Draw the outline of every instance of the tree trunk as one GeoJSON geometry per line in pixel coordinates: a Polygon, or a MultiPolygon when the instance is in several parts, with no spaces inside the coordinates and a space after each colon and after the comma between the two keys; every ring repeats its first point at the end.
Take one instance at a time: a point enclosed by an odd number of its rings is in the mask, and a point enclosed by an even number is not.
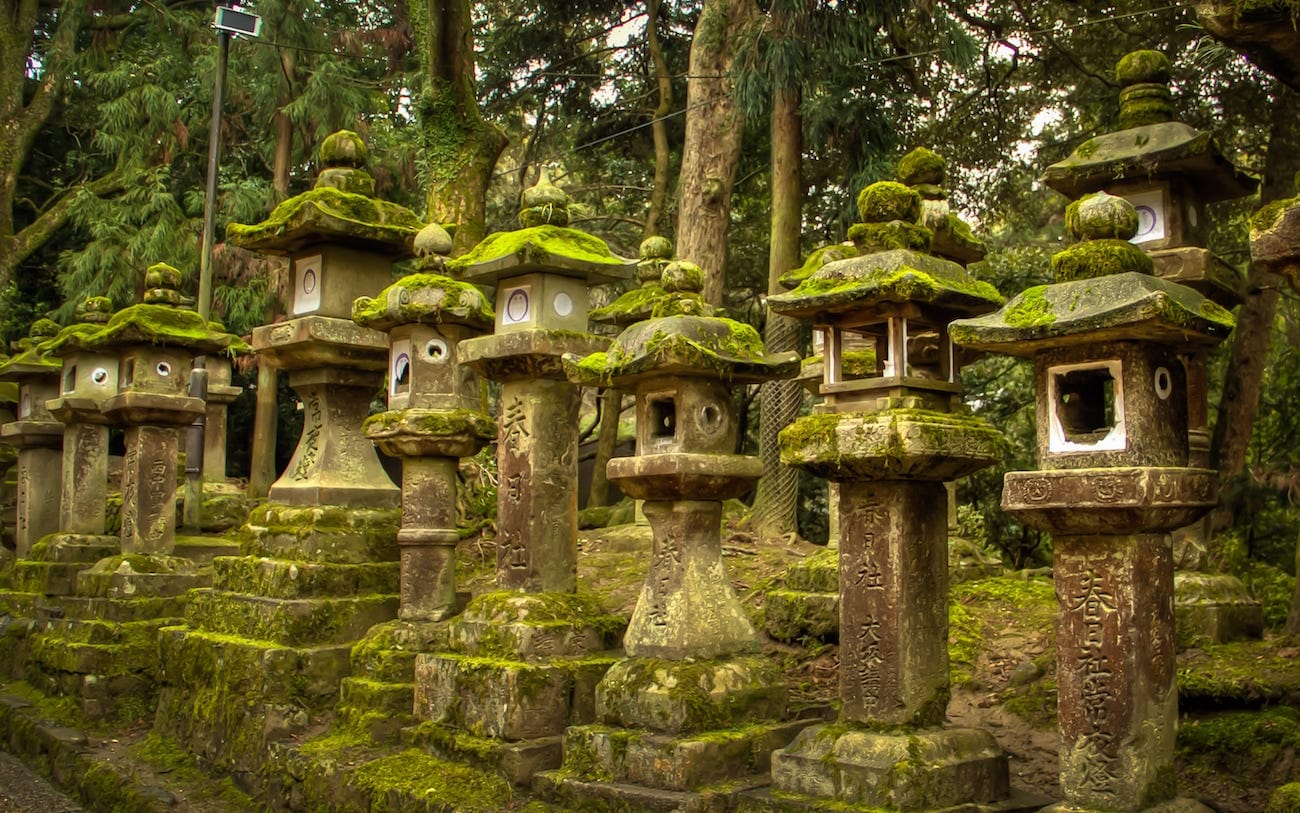
{"type": "MultiPolygon", "coordinates": [[[[275,193],[273,203],[277,204],[289,197],[291,171],[293,166],[293,143],[294,131],[292,119],[281,109],[274,115],[275,148],[274,152],[272,185],[275,193]]],[[[285,49],[281,51],[280,60],[285,83],[285,92],[281,99],[281,105],[287,105],[293,95],[293,83],[296,71],[296,57],[293,51],[285,49]]]]}
{"type": "MultiPolygon", "coordinates": [[[[1245,300],[1238,310],[1229,364],[1212,439],[1212,458],[1223,482],[1242,474],[1246,470],[1248,448],[1253,429],[1264,371],[1268,362],[1271,334],[1281,287],[1285,284],[1281,278],[1252,264],[1247,271],[1245,300]]],[[[1295,92],[1279,87],[1280,98],[1272,108],[1269,145],[1260,193],[1262,204],[1291,194],[1291,181],[1300,163],[1300,123],[1293,114],[1300,99],[1295,92]]],[[[1235,505],[1221,503],[1212,516],[1211,527],[1215,532],[1233,525],[1235,505]]]]}
{"type": "Polygon", "coordinates": [[[1256,8],[1246,8],[1246,4],[1224,0],[1199,0],[1194,5],[1198,21],[1211,35],[1249,58],[1251,62],[1274,76],[1293,90],[1300,91],[1300,33],[1294,23],[1294,7],[1283,4],[1252,4],[1256,8]]]}
{"type": "Polygon", "coordinates": [[[741,33],[758,12],[754,0],[706,0],[696,26],[690,56],[685,138],[680,176],[680,207],[678,217],[678,257],[700,264],[704,272],[704,298],[712,304],[720,306],[724,289],[730,204],[742,144],[743,120],[731,95],[729,75],[741,33]]]}
{"type": "Polygon", "coordinates": [[[609,483],[606,471],[607,464],[614,455],[617,445],[623,397],[620,391],[610,388],[603,391],[602,398],[602,407],[600,415],[600,423],[592,477],[587,503],[587,507],[604,506],[610,504],[609,483]]]}
{"type": "MultiPolygon", "coordinates": [[[[800,94],[796,88],[779,89],[775,95],[771,126],[772,196],[768,294],[779,293],[782,289],[778,281],[783,274],[799,265],[803,190],[801,168],[802,142],[802,120],[800,112],[800,94]]],[[[754,528],[760,539],[783,536],[797,531],[798,476],[795,470],[781,465],[777,439],[780,431],[797,417],[802,400],[802,387],[794,381],[773,381],[762,385],[760,420],[760,454],[764,472],[759,484],[754,506],[754,528]]],[[[798,320],[768,311],[764,341],[769,352],[797,350],[801,327],[798,320]]]]}
{"type": "Polygon", "coordinates": [[[409,9],[417,46],[420,50],[427,86],[419,105],[419,119],[427,162],[427,219],[455,226],[454,253],[462,254],[485,237],[486,198],[492,172],[508,140],[500,129],[483,119],[476,95],[471,4],[469,0],[410,0],[409,9]]]}
{"type": "Polygon", "coordinates": [[[657,29],[661,0],[648,0],[647,45],[653,65],[658,88],[658,104],[653,112],[652,129],[655,157],[653,188],[642,234],[643,239],[660,233],[659,223],[663,216],[669,182],[670,160],[670,149],[668,141],[666,118],[671,112],[673,102],[672,79],[662,48],[657,29]]]}

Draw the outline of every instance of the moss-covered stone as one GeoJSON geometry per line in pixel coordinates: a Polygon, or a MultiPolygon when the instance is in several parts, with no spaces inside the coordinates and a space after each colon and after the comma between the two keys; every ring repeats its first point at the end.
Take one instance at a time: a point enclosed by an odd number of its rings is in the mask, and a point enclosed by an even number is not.
{"type": "Polygon", "coordinates": [[[509,232],[498,232],[490,235],[468,253],[449,262],[450,269],[463,272],[475,265],[515,255],[521,255],[527,262],[542,265],[552,258],[575,260],[584,263],[622,267],[628,262],[613,253],[605,242],[580,230],[550,225],[542,225],[509,232]]]}
{"type": "Polygon", "coordinates": [[[857,199],[859,214],[863,223],[886,223],[897,220],[907,223],[915,223],[919,220],[921,209],[921,197],[916,191],[901,183],[886,181],[872,183],[861,191],[857,199]]]}
{"type": "Polygon", "coordinates": [[[141,303],[124,309],[114,314],[103,329],[82,338],[82,346],[90,349],[137,344],[147,344],[182,347],[200,354],[223,354],[232,355],[250,350],[242,339],[226,332],[218,325],[206,321],[195,311],[170,305],[141,303]]]}
{"type": "Polygon", "coordinates": [[[904,249],[920,252],[930,251],[933,235],[929,228],[916,224],[899,221],[882,223],[858,223],[849,227],[847,236],[862,253],[887,250],[904,249]]]}
{"type": "Polygon", "coordinates": [[[909,186],[922,184],[940,186],[944,183],[946,171],[946,161],[942,156],[925,147],[917,147],[903,156],[897,164],[896,173],[899,181],[909,186]]]}
{"type": "Polygon", "coordinates": [[[858,256],[861,252],[853,242],[845,242],[821,247],[811,252],[799,268],[786,272],[779,280],[780,284],[789,291],[796,288],[805,280],[827,263],[858,256]]]}
{"type": "Polygon", "coordinates": [[[1142,83],[1168,83],[1172,75],[1172,66],[1170,60],[1163,52],[1156,50],[1136,50],[1125,55],[1116,63],[1115,73],[1117,81],[1123,85],[1142,83]]]}
{"type": "Polygon", "coordinates": [[[601,722],[611,725],[678,734],[726,729],[761,720],[783,719],[785,715],[786,690],[776,664],[763,655],[744,655],[717,659],[682,661],[640,657],[623,660],[609,670],[600,684],[597,699],[597,716],[601,722]]]}
{"type": "Polygon", "coordinates": [[[1139,222],[1136,208],[1124,198],[1100,192],[1085,196],[1067,206],[1066,213],[1066,225],[1068,233],[1076,240],[1094,240],[1113,239],[1127,241],[1137,233],[1139,222]]]}
{"type": "Polygon", "coordinates": [[[1270,796],[1265,813],[1300,813],[1300,781],[1281,786],[1270,796]]]}
{"type": "Polygon", "coordinates": [[[438,323],[447,322],[469,325],[485,329],[493,325],[494,313],[486,298],[476,286],[438,274],[421,273],[405,276],[374,297],[362,297],[354,301],[352,308],[352,320],[363,326],[386,331],[398,325],[412,323],[438,323]]]}
{"type": "Polygon", "coordinates": [[[1103,239],[1079,243],[1057,253],[1051,258],[1050,265],[1057,282],[1066,282],[1127,273],[1153,274],[1154,269],[1151,257],[1135,245],[1120,239],[1103,239]]]}
{"type": "Polygon", "coordinates": [[[407,208],[361,194],[336,188],[319,186],[278,204],[266,221],[254,225],[230,224],[227,228],[227,238],[233,245],[273,255],[290,252],[309,239],[318,240],[323,236],[332,236],[388,251],[399,257],[407,254],[415,236],[424,224],[407,208]]]}

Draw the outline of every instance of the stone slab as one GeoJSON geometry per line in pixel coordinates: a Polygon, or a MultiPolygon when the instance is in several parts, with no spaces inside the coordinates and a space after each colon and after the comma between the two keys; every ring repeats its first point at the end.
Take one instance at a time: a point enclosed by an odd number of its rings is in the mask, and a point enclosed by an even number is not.
{"type": "Polygon", "coordinates": [[[775,639],[788,642],[796,642],[806,637],[829,641],[838,641],[840,604],[839,593],[816,593],[777,589],[767,591],[764,606],[764,628],[768,635],[775,639]]]}
{"type": "Polygon", "coordinates": [[[765,775],[755,775],[728,784],[724,787],[702,791],[675,791],[637,786],[625,783],[598,781],[585,781],[568,776],[562,772],[540,773],[534,784],[535,790],[544,797],[564,806],[569,810],[580,810],[586,813],[626,813],[631,810],[640,813],[733,813],[736,800],[742,793],[764,786],[768,780],[765,775]]]}

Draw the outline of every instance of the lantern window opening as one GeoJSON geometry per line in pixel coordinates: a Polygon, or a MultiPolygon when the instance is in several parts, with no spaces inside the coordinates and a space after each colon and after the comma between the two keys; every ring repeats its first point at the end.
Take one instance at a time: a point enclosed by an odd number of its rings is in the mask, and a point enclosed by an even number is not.
{"type": "Polygon", "coordinates": [[[77,368],[77,364],[69,364],[65,369],[62,384],[62,394],[72,393],[76,388],[77,368]]]}
{"type": "Polygon", "coordinates": [[[1122,450],[1127,447],[1126,427],[1123,402],[1123,385],[1120,360],[1060,366],[1048,368],[1049,451],[1059,453],[1122,450]]]}
{"type": "Polygon", "coordinates": [[[120,388],[125,389],[129,388],[134,384],[135,358],[129,358],[124,362],[120,377],[120,388]]]}
{"type": "Polygon", "coordinates": [[[670,396],[663,396],[647,400],[647,412],[649,420],[649,437],[653,439],[670,439],[676,436],[676,408],[675,399],[670,396]]]}

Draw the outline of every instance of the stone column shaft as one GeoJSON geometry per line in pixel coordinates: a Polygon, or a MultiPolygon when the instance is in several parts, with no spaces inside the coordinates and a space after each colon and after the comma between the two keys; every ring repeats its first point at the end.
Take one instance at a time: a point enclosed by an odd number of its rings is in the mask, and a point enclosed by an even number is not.
{"type": "Polygon", "coordinates": [[[1174,797],[1174,750],[1177,718],[1172,567],[1169,537],[1159,533],[1127,536],[1054,536],[1054,575],[1060,611],[1057,624],[1058,654],[1058,712],[1061,737],[1061,785],[1068,804],[1110,811],[1140,811],[1174,797]]]}
{"type": "Polygon", "coordinates": [[[61,485],[59,528],[63,533],[101,535],[105,533],[105,512],[107,495],[108,453],[108,427],[100,424],[72,423],[67,426],[64,436],[61,485]]]}
{"type": "Polygon", "coordinates": [[[202,480],[207,483],[223,483],[226,478],[227,450],[227,427],[228,403],[209,400],[206,405],[206,412],[204,434],[204,458],[202,480]]]}
{"type": "Polygon", "coordinates": [[[60,492],[54,486],[60,478],[63,456],[60,448],[35,447],[20,449],[18,453],[17,470],[17,495],[15,540],[17,557],[21,559],[26,557],[32,545],[42,537],[59,531],[60,515],[60,492]]]}
{"type": "Polygon", "coordinates": [[[272,366],[269,360],[263,357],[259,361],[254,423],[250,465],[249,496],[253,498],[266,497],[276,476],[275,455],[277,422],[278,370],[272,366]]]}
{"type": "Polygon", "coordinates": [[[125,429],[125,453],[122,480],[121,543],[122,554],[171,554],[174,549],[176,520],[175,509],[176,471],[179,448],[178,430],[174,427],[132,426],[125,429]]]}
{"type": "Polygon", "coordinates": [[[296,505],[343,505],[357,507],[394,507],[400,503],[400,491],[391,481],[380,463],[373,443],[362,434],[360,427],[380,386],[380,374],[336,369],[312,369],[290,373],[290,383],[302,401],[304,418],[302,435],[286,470],[270,489],[270,501],[296,505]]]}
{"type": "Polygon", "coordinates": [[[942,724],[949,696],[947,594],[947,492],[942,482],[906,481],[846,481],[840,483],[840,677],[843,720],[870,724],[930,726],[942,724]]]}
{"type": "Polygon", "coordinates": [[[458,459],[443,457],[406,457],[403,461],[403,507],[402,526],[398,533],[401,567],[399,617],[409,620],[441,620],[451,614],[456,606],[455,553],[458,536],[456,527],[457,477],[458,459]]]}
{"type": "Polygon", "coordinates": [[[753,650],[757,643],[756,634],[731,587],[722,561],[719,534],[722,510],[721,501],[645,501],[644,510],[653,532],[653,551],[650,567],[623,641],[628,656],[684,660],[690,658],[712,658],[753,650]]]}
{"type": "Polygon", "coordinates": [[[571,592],[576,588],[577,482],[579,388],[562,380],[511,380],[502,384],[500,428],[497,456],[499,472],[497,586],[501,589],[520,589],[530,592],[571,592]]]}

